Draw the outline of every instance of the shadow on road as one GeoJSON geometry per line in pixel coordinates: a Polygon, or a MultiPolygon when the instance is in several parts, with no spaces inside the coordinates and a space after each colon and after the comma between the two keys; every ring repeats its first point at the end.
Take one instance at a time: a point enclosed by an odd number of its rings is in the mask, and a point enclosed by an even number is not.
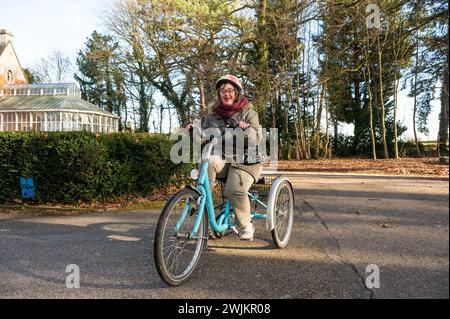
{"type": "Polygon", "coordinates": [[[0,221],[0,297],[83,298],[289,298],[368,298],[380,296],[388,298],[448,298],[448,231],[445,240],[441,240],[442,232],[448,228],[448,210],[441,209],[448,206],[448,194],[412,193],[354,189],[317,189],[296,181],[301,187],[295,189],[297,207],[302,213],[296,213],[294,231],[288,248],[283,250],[276,249],[263,221],[258,221],[255,242],[242,242],[234,235],[211,241],[190,281],[178,288],[167,287],[158,276],[153,259],[153,238],[158,212],[143,214],[126,213],[109,215],[23,219],[0,221]],[[382,266],[383,286],[379,291],[369,291],[365,286],[365,267],[375,260],[382,266]],[[81,289],[74,291],[64,287],[68,275],[65,271],[68,264],[79,265],[81,277],[81,289]],[[443,228],[434,230],[436,224],[443,228]],[[420,205],[428,205],[425,211],[420,205]],[[383,229],[382,225],[394,227],[383,229]]]}
{"type": "Polygon", "coordinates": [[[335,297],[354,298],[367,298],[369,294],[355,275],[342,269],[347,267],[330,261],[324,254],[316,253],[317,259],[311,257],[308,245],[300,244],[305,232],[295,232],[292,241],[292,247],[284,250],[275,249],[268,232],[259,224],[259,231],[254,242],[242,242],[235,236],[229,236],[211,243],[211,249],[205,251],[198,268],[190,281],[180,287],[174,288],[166,286],[157,275],[153,260],[153,239],[154,223],[130,222],[95,223],[84,226],[44,223],[34,220],[7,221],[0,223],[0,237],[2,256],[0,263],[0,276],[2,284],[0,295],[3,299],[12,296],[51,298],[77,297],[86,298],[132,297],[145,298],[331,298],[335,297]],[[65,271],[68,264],[79,265],[81,278],[81,289],[74,291],[64,287],[68,275],[65,271]]]}

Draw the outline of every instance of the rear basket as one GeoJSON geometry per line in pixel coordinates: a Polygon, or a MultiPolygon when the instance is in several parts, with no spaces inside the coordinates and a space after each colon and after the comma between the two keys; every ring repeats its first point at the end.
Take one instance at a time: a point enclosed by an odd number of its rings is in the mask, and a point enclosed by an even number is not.
{"type": "Polygon", "coordinates": [[[251,194],[256,195],[262,200],[267,200],[272,184],[280,175],[274,174],[265,174],[263,173],[257,183],[253,184],[249,191],[251,194]]]}

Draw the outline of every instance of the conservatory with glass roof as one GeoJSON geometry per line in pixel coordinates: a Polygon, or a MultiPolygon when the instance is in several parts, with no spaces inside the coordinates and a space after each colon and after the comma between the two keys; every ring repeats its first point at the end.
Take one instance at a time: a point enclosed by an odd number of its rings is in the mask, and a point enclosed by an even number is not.
{"type": "Polygon", "coordinates": [[[63,84],[8,85],[0,87],[0,131],[81,131],[83,130],[96,133],[108,133],[117,132],[118,117],[82,99],[81,98],[81,92],[75,84],[63,84]]]}

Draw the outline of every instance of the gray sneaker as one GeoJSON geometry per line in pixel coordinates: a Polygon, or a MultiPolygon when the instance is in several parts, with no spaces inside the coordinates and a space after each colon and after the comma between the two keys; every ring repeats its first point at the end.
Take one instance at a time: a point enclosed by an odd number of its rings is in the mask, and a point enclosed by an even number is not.
{"type": "Polygon", "coordinates": [[[243,228],[239,231],[239,236],[241,240],[244,240],[253,241],[254,231],[255,233],[255,227],[252,222],[250,222],[243,228]]]}

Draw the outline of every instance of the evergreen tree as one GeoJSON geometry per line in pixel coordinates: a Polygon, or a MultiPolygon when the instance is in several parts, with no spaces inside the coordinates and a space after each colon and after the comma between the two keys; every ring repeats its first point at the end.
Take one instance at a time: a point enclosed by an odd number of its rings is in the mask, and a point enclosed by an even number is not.
{"type": "Polygon", "coordinates": [[[74,76],[79,83],[82,94],[82,98],[93,104],[119,116],[119,130],[123,131],[123,124],[122,113],[126,106],[126,98],[124,92],[124,76],[117,57],[118,51],[118,43],[113,41],[112,36],[102,35],[95,31],[87,41],[85,49],[79,51],[77,61],[78,71],[74,76]]]}

